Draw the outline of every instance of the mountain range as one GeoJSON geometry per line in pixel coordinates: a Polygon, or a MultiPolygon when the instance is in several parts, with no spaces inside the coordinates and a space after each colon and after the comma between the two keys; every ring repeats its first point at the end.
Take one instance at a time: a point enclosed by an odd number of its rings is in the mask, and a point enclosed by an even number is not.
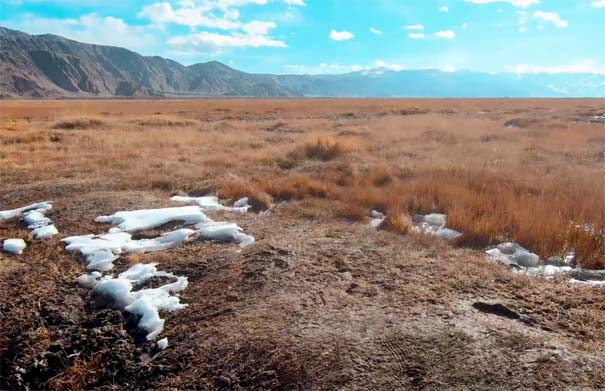
{"type": "Polygon", "coordinates": [[[33,35],[0,27],[0,98],[94,98],[123,97],[374,97],[425,97],[448,98],[499,97],[605,97],[605,75],[582,73],[537,73],[527,74],[503,73],[487,73],[467,71],[445,72],[437,70],[407,70],[397,71],[379,68],[336,75],[289,75],[253,74],[240,71],[215,61],[185,66],[175,61],[157,56],[144,56],[123,48],[82,43],[51,34],[33,35]]]}

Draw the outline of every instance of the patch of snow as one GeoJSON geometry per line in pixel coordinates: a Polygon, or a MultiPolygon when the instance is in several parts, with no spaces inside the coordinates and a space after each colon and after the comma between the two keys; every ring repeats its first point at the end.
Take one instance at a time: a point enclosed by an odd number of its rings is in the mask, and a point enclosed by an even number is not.
{"type": "Polygon", "coordinates": [[[385,218],[384,214],[376,210],[371,210],[370,215],[372,218],[370,222],[370,225],[375,228],[377,228],[383,222],[385,218]]]}
{"type": "Polygon", "coordinates": [[[421,215],[415,215],[413,219],[412,232],[423,234],[432,235],[445,240],[454,240],[463,235],[459,232],[446,227],[447,222],[447,218],[445,214],[431,213],[433,214],[421,215]]]}
{"type": "Polygon", "coordinates": [[[23,221],[28,225],[28,229],[34,229],[42,227],[51,224],[51,220],[43,214],[47,211],[42,208],[42,212],[39,210],[32,210],[25,213],[23,217],[23,221]]]}
{"type": "Polygon", "coordinates": [[[220,210],[225,211],[239,212],[242,213],[247,211],[251,207],[248,203],[248,199],[249,198],[245,197],[235,202],[233,207],[227,207],[221,204],[218,197],[214,196],[191,197],[185,196],[175,196],[171,197],[172,201],[184,203],[195,203],[204,211],[216,211],[220,210]]]}
{"type": "Polygon", "coordinates": [[[54,224],[43,226],[42,226],[31,231],[34,238],[38,240],[50,238],[51,237],[58,234],[58,231],[54,224]]]}
{"type": "Polygon", "coordinates": [[[178,221],[187,224],[194,224],[212,221],[196,206],[186,206],[182,207],[152,209],[147,209],[131,211],[121,211],[109,216],[100,216],[95,219],[96,222],[109,223],[126,232],[132,232],[156,228],[170,222],[178,221]]]}
{"type": "Polygon", "coordinates": [[[546,277],[553,277],[560,274],[566,274],[573,269],[569,266],[563,266],[545,265],[541,265],[536,267],[530,267],[516,270],[517,272],[533,276],[546,277]]]}
{"type": "MultiPolygon", "coordinates": [[[[184,243],[199,239],[214,240],[230,240],[244,247],[254,243],[254,238],[244,233],[237,224],[226,222],[216,222],[205,216],[201,204],[209,211],[219,205],[217,197],[198,197],[196,202],[200,206],[192,206],[117,212],[110,216],[99,216],[95,221],[115,224],[107,233],[99,235],[82,235],[65,238],[67,251],[77,251],[83,256],[87,264],[87,269],[96,271],[78,277],[78,285],[93,290],[95,301],[100,305],[123,310],[139,316],[139,327],[147,331],[147,340],[153,340],[163,330],[164,320],[160,318],[160,311],[173,311],[186,307],[176,295],[187,287],[188,283],[187,277],[177,276],[157,269],[156,263],[134,265],[116,277],[109,275],[102,277],[101,272],[107,272],[113,268],[113,262],[124,253],[142,253],[163,250],[176,247],[184,243]],[[131,232],[155,228],[171,221],[179,221],[185,224],[193,224],[195,229],[183,228],[165,233],[157,237],[136,240],[132,239],[131,232]],[[177,279],[173,282],[165,284],[157,288],[133,290],[134,287],[144,283],[154,277],[163,277],[177,279]]],[[[163,339],[158,342],[158,348],[163,349],[168,345],[167,339],[163,339]]],[[[236,208],[246,208],[247,200],[238,200],[236,208]]]]}
{"type": "Polygon", "coordinates": [[[168,339],[166,338],[164,338],[157,341],[157,345],[158,349],[162,351],[166,349],[168,346],[168,339]]]}
{"type": "Polygon", "coordinates": [[[501,263],[508,265],[515,265],[525,267],[537,267],[540,263],[540,259],[538,255],[531,252],[516,243],[506,242],[485,251],[491,258],[501,263]]]}
{"type": "Polygon", "coordinates": [[[12,239],[8,239],[4,240],[3,245],[3,251],[14,254],[19,255],[21,255],[26,245],[25,241],[22,239],[18,239],[14,238],[12,239]]]}
{"type": "Polygon", "coordinates": [[[97,271],[94,271],[90,274],[84,274],[78,277],[77,281],[79,285],[80,286],[84,288],[92,289],[96,287],[98,283],[101,276],[101,273],[97,271]]]}
{"type": "Polygon", "coordinates": [[[255,239],[251,236],[244,233],[241,227],[234,223],[222,222],[209,222],[195,225],[197,229],[196,233],[202,238],[207,240],[228,241],[233,241],[239,244],[242,248],[250,245],[254,243],[255,239]]]}
{"type": "Polygon", "coordinates": [[[52,209],[52,205],[48,202],[41,202],[33,204],[27,206],[10,210],[0,211],[0,221],[10,219],[19,216],[24,213],[33,210],[48,210],[52,209]]]}
{"type": "Polygon", "coordinates": [[[158,237],[150,239],[132,240],[126,241],[122,247],[123,251],[130,253],[143,253],[160,251],[180,246],[183,243],[192,241],[197,238],[197,233],[193,230],[184,228],[166,233],[165,233],[158,237]]]}
{"type": "Polygon", "coordinates": [[[250,208],[251,206],[249,203],[249,198],[247,197],[243,197],[235,202],[233,206],[235,208],[250,208]]]}
{"type": "Polygon", "coordinates": [[[58,230],[52,223],[51,219],[45,216],[46,211],[53,209],[50,202],[40,202],[16,209],[4,211],[0,211],[0,221],[23,215],[23,220],[27,225],[28,229],[32,230],[32,234],[35,239],[46,239],[58,234],[58,230]]]}

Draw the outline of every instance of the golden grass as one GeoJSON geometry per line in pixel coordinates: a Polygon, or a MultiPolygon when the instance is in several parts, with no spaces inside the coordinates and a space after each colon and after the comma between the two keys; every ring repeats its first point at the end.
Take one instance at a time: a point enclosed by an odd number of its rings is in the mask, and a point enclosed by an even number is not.
{"type": "Polygon", "coordinates": [[[147,117],[137,118],[129,121],[129,122],[140,126],[159,127],[184,127],[197,125],[199,123],[197,121],[189,119],[181,118],[174,116],[163,116],[156,115],[147,117]]]}
{"type": "Polygon", "coordinates": [[[299,200],[318,211],[306,210],[307,215],[321,214],[323,208],[330,208],[330,216],[365,222],[371,208],[387,212],[389,230],[406,233],[405,214],[440,212],[448,214],[448,226],[464,233],[459,243],[477,248],[511,239],[544,257],[562,255],[573,249],[583,267],[605,268],[605,251],[602,234],[605,226],[605,198],[602,125],[576,122],[578,105],[590,106],[591,110],[605,112],[605,107],[597,101],[551,101],[493,100],[417,101],[411,114],[409,101],[243,101],[194,101],[61,102],[37,102],[30,104],[8,101],[1,115],[3,124],[28,122],[26,127],[3,126],[0,132],[0,175],[8,192],[39,182],[60,185],[63,181],[82,184],[79,191],[97,191],[106,189],[161,191],[167,193],[215,190],[223,198],[249,197],[256,210],[268,209],[273,202],[299,200]],[[101,132],[60,132],[60,138],[48,132],[49,123],[67,130],[96,123],[99,112],[108,112],[101,132]],[[77,120],[67,116],[70,107],[84,114],[77,120]],[[507,127],[504,123],[524,118],[522,127],[507,127]],[[277,131],[296,128],[297,132],[277,131]],[[353,111],[355,116],[341,115],[353,111]],[[190,118],[207,118],[199,122],[190,118]],[[231,111],[228,120],[224,110],[231,111]]]}
{"type": "Polygon", "coordinates": [[[294,154],[301,152],[306,158],[326,161],[334,159],[346,153],[357,149],[357,143],[350,139],[341,139],[339,140],[327,135],[321,135],[313,138],[312,140],[305,142],[300,151],[295,151],[294,154]]]}
{"type": "Polygon", "coordinates": [[[106,125],[106,123],[103,119],[94,117],[76,117],[72,118],[68,118],[62,119],[53,124],[52,127],[53,129],[74,130],[78,130],[93,129],[102,127],[106,125]]]}

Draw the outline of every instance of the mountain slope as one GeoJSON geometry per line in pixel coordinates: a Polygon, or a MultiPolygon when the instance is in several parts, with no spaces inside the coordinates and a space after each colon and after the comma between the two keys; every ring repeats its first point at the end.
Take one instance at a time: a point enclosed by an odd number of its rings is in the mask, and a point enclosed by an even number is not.
{"type": "Polygon", "coordinates": [[[337,75],[287,75],[251,74],[236,70],[216,61],[186,66],[165,58],[143,56],[124,48],[87,44],[52,35],[32,35],[0,27],[0,97],[26,97],[35,98],[78,97],[221,96],[280,97],[529,97],[605,97],[605,75],[589,74],[539,74],[519,75],[508,73],[492,74],[462,71],[449,73],[436,70],[391,71],[386,69],[377,69],[337,75]]]}

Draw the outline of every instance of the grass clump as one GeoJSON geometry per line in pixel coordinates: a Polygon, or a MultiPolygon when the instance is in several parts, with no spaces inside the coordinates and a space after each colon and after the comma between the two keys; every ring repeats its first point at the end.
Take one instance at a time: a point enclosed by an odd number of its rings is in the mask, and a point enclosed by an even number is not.
{"type": "Polygon", "coordinates": [[[220,185],[217,191],[218,196],[221,198],[227,198],[235,200],[245,197],[248,197],[248,203],[252,206],[251,210],[257,212],[269,209],[272,203],[272,199],[270,195],[262,189],[251,183],[237,179],[226,182],[220,185]]]}
{"type": "Polygon", "coordinates": [[[93,117],[78,117],[72,118],[62,119],[56,122],[52,127],[53,129],[74,130],[82,130],[98,128],[102,127],[106,125],[105,121],[101,119],[93,117]]]}
{"type": "Polygon", "coordinates": [[[351,140],[337,140],[329,136],[317,136],[314,140],[306,142],[303,146],[302,151],[303,154],[306,158],[324,161],[332,160],[346,153],[356,149],[355,143],[351,140]]]}

